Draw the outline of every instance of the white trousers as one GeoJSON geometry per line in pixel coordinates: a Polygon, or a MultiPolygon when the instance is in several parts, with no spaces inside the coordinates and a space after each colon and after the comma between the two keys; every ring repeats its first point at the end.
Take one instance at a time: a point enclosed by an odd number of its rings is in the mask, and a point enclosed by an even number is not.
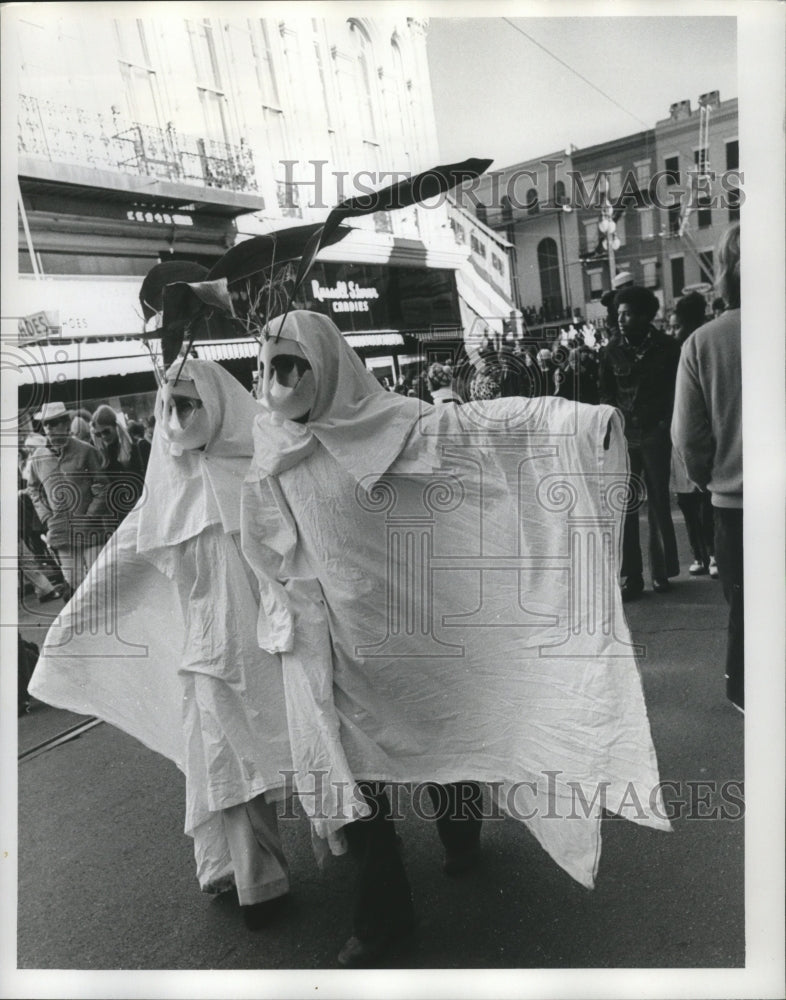
{"type": "Polygon", "coordinates": [[[266,901],[286,894],[289,890],[289,878],[287,862],[281,848],[277,818],[277,802],[266,802],[262,793],[249,801],[222,810],[225,831],[231,855],[238,897],[240,905],[250,905],[266,901]]]}

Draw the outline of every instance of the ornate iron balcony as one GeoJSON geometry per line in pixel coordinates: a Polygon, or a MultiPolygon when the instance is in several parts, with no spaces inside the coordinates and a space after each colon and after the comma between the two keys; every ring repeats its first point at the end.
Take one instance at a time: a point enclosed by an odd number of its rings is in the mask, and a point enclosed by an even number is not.
{"type": "Polygon", "coordinates": [[[57,163],[66,163],[143,176],[151,176],[177,182],[234,191],[257,191],[257,186],[253,157],[243,139],[238,146],[204,138],[179,133],[171,122],[165,129],[129,121],[116,114],[109,116],[26,96],[20,96],[18,119],[18,152],[22,155],[57,163]]]}

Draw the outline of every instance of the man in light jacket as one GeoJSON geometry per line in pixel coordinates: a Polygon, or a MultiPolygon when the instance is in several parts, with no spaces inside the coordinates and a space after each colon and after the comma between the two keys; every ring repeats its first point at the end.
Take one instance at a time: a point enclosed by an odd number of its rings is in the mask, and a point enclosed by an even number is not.
{"type": "Polygon", "coordinates": [[[736,223],[723,234],[718,247],[718,289],[728,307],[720,316],[696,330],[683,347],[678,370],[672,429],[673,444],[684,460],[690,480],[698,486],[711,492],[714,515],[716,559],[729,610],[726,674],[726,696],[740,710],[744,710],[744,636],[742,416],[740,296],[740,227],[736,223]]]}
{"type": "Polygon", "coordinates": [[[72,591],[77,588],[103,546],[106,534],[102,516],[107,513],[106,494],[108,479],[102,470],[101,459],[95,448],[73,437],[70,431],[72,416],[63,403],[46,403],[35,418],[41,422],[47,441],[46,445],[38,448],[30,460],[28,490],[37,514],[45,528],[47,544],[55,553],[68,586],[72,591]]]}

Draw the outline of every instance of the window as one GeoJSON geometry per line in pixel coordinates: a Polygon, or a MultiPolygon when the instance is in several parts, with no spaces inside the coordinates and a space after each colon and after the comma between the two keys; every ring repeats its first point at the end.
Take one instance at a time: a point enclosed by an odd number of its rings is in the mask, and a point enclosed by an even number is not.
{"type": "Polygon", "coordinates": [[[336,164],[338,157],[338,144],[333,111],[335,105],[329,72],[330,66],[329,57],[325,53],[325,48],[319,26],[320,22],[316,19],[312,19],[314,57],[318,76],[321,101],[321,116],[328,134],[328,146],[332,164],[336,164]]]}
{"type": "Polygon", "coordinates": [[[526,208],[529,215],[537,214],[539,212],[538,191],[534,188],[530,188],[527,193],[525,201],[526,208]]]}
{"type": "Polygon", "coordinates": [[[196,20],[186,19],[186,25],[196,78],[202,84],[217,89],[221,89],[221,84],[211,24],[207,19],[196,20]]]}
{"type": "Polygon", "coordinates": [[[492,268],[502,275],[504,272],[504,268],[503,263],[499,256],[492,252],[491,256],[491,260],[492,268]]]}
{"type": "Polygon", "coordinates": [[[472,251],[484,258],[486,257],[486,251],[484,246],[473,232],[470,237],[470,243],[472,251]]]}
{"type": "Polygon", "coordinates": [[[404,59],[398,40],[395,35],[391,42],[395,74],[392,83],[395,93],[398,112],[398,123],[403,133],[403,145],[405,150],[406,164],[407,169],[411,169],[412,156],[416,153],[416,133],[410,100],[410,96],[404,59]]]}
{"type": "Polygon", "coordinates": [[[260,19],[260,31],[262,43],[262,47],[257,56],[258,78],[264,106],[280,110],[282,106],[278,87],[271,41],[270,25],[266,19],[260,19]]]}
{"type": "Polygon", "coordinates": [[[365,142],[375,143],[377,139],[377,134],[374,110],[374,88],[373,63],[370,42],[362,28],[356,22],[350,22],[350,32],[355,51],[356,92],[359,103],[358,107],[362,137],[365,142]]]}
{"type": "Polygon", "coordinates": [[[697,171],[701,174],[706,173],[709,167],[709,161],[708,150],[705,146],[704,147],[694,150],[694,164],[697,171]]]}
{"type": "Polygon", "coordinates": [[[137,123],[162,128],[165,120],[161,112],[161,101],[157,77],[153,67],[143,22],[138,19],[123,18],[114,20],[118,48],[120,72],[123,79],[130,116],[137,123]]]}
{"type": "Polygon", "coordinates": [[[202,109],[205,128],[205,137],[210,140],[226,144],[230,141],[226,113],[226,101],[222,86],[211,23],[206,19],[198,20],[186,19],[186,28],[189,40],[197,92],[202,109]]]}
{"type": "Polygon", "coordinates": [[[700,265],[700,280],[710,284],[714,284],[714,255],[712,250],[699,251],[700,265]]]}
{"type": "Polygon", "coordinates": [[[650,208],[639,209],[639,214],[640,232],[642,239],[649,239],[653,238],[655,234],[654,229],[654,209],[650,208]]]}
{"type": "MultiPolygon", "coordinates": [[[[740,221],[740,204],[741,198],[739,188],[735,185],[726,194],[726,204],[728,208],[728,222],[740,221]]],[[[735,171],[739,170],[739,140],[731,140],[726,143],[726,169],[730,171],[735,171]]]]}
{"type": "Polygon", "coordinates": [[[250,32],[249,36],[253,52],[261,103],[269,162],[273,166],[272,177],[275,201],[284,217],[298,217],[302,215],[298,191],[294,183],[286,179],[285,168],[280,161],[289,159],[287,121],[284,113],[274,48],[275,23],[267,19],[258,19],[258,33],[250,32]]]}
{"type": "Polygon", "coordinates": [[[711,209],[712,199],[710,194],[698,194],[697,201],[697,220],[699,229],[709,228],[712,224],[712,213],[711,209]]]}
{"type": "Polygon", "coordinates": [[[648,160],[636,162],[635,167],[637,185],[639,189],[644,190],[648,188],[651,178],[651,162],[648,160]]]}
{"type": "Polygon", "coordinates": [[[455,219],[451,219],[450,221],[457,243],[466,244],[466,234],[464,229],[455,219]]]}
{"type": "Polygon", "coordinates": [[[740,221],[740,192],[738,188],[734,187],[729,190],[726,194],[728,210],[728,222],[740,221]]]}
{"type": "Polygon", "coordinates": [[[589,271],[588,274],[590,285],[590,298],[593,300],[599,300],[603,294],[603,282],[602,271],[598,270],[593,271],[589,271]]]}
{"type": "Polygon", "coordinates": [[[585,252],[590,253],[596,249],[599,239],[599,235],[597,219],[593,218],[586,218],[582,220],[585,252]]]}
{"type": "Polygon", "coordinates": [[[541,294],[546,321],[562,318],[563,308],[559,269],[559,261],[557,244],[553,238],[547,237],[539,242],[537,249],[538,266],[540,274],[541,294]]]}
{"type": "Polygon", "coordinates": [[[657,258],[651,258],[641,261],[643,277],[643,283],[644,287],[651,288],[657,287],[658,282],[657,269],[657,258]]]}
{"type": "Polygon", "coordinates": [[[610,200],[613,201],[619,197],[622,187],[622,172],[621,168],[614,168],[606,172],[608,179],[608,195],[610,200]]]}
{"type": "Polygon", "coordinates": [[[682,291],[685,285],[684,258],[680,256],[670,258],[671,281],[672,289],[672,297],[676,298],[682,295],[682,291]]]}
{"type": "Polygon", "coordinates": [[[668,207],[668,236],[674,236],[679,235],[681,211],[681,206],[679,203],[668,207]]]}
{"type": "Polygon", "coordinates": [[[679,155],[668,157],[664,159],[664,168],[666,175],[666,181],[668,185],[679,184],[680,180],[679,155]]]}
{"type": "Polygon", "coordinates": [[[506,195],[501,199],[502,219],[505,222],[512,222],[513,217],[512,205],[509,197],[506,195]]]}
{"type": "Polygon", "coordinates": [[[566,204],[567,200],[565,184],[561,179],[554,182],[553,198],[554,206],[561,206],[566,204]]]}

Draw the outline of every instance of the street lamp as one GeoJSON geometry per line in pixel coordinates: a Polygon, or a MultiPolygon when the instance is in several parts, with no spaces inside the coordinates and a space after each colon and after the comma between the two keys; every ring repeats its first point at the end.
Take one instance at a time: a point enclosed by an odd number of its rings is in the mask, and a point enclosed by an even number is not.
{"type": "Polygon", "coordinates": [[[598,223],[598,228],[602,238],[601,244],[607,252],[610,288],[613,288],[613,283],[616,271],[615,252],[621,246],[620,241],[616,233],[616,224],[613,217],[614,211],[609,196],[609,189],[610,183],[608,175],[606,175],[604,200],[601,209],[601,217],[598,223]]]}

